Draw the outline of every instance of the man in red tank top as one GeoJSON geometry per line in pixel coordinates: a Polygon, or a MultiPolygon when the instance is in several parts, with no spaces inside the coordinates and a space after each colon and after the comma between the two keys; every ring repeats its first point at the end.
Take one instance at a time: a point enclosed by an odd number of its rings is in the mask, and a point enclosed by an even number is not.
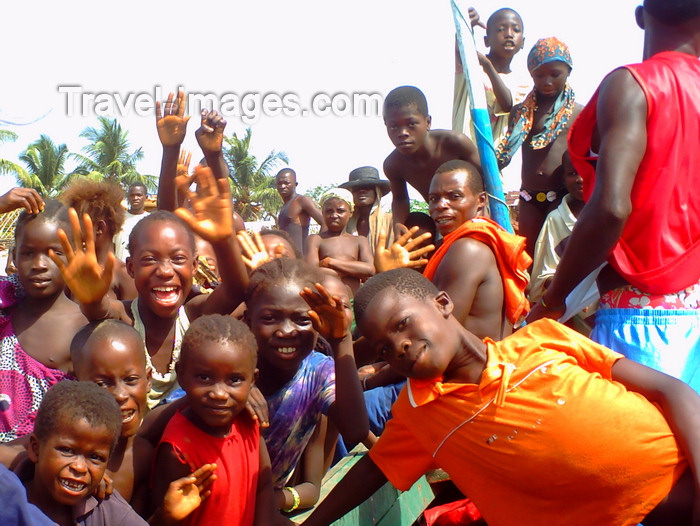
{"type": "Polygon", "coordinates": [[[551,285],[528,317],[528,322],[544,316],[556,318],[562,315],[567,294],[587,275],[607,260],[598,278],[602,304],[592,338],[636,360],[684,380],[700,392],[700,203],[694,195],[700,183],[700,31],[700,0],[647,0],[636,11],[637,22],[645,31],[643,63],[621,67],[608,75],[575,123],[568,138],[571,158],[584,179],[584,191],[587,201],[551,285]]]}

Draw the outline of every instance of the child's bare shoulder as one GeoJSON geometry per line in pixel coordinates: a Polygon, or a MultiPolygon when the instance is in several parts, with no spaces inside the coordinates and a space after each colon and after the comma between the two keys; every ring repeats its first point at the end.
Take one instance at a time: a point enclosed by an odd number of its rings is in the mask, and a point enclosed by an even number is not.
{"type": "Polygon", "coordinates": [[[401,168],[405,161],[404,157],[395,149],[385,158],[383,165],[383,170],[387,178],[391,181],[397,181],[404,180],[401,174],[402,172],[401,168]]]}
{"type": "Polygon", "coordinates": [[[460,132],[451,130],[430,130],[430,136],[435,147],[432,154],[436,159],[444,162],[457,158],[471,162],[476,152],[476,148],[473,142],[467,136],[460,132]]]}

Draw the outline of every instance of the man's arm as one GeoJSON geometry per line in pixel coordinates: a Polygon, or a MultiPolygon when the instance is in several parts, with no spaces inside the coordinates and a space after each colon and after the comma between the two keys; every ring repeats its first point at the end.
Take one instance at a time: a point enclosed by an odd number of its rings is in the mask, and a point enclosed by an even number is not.
{"type": "Polygon", "coordinates": [[[642,89],[627,69],[619,69],[610,74],[601,85],[597,108],[598,131],[600,143],[595,186],[590,200],[582,210],[553,279],[543,298],[546,305],[555,309],[545,308],[540,301],[532,310],[528,318],[528,323],[545,316],[555,318],[560,315],[567,296],[580,281],[606,260],[619,239],[631,210],[631,192],[636,174],[645,152],[647,140],[646,124],[647,104],[642,89]]]}
{"type": "Polygon", "coordinates": [[[404,224],[410,211],[410,203],[406,180],[395,170],[391,162],[390,157],[385,160],[383,168],[385,174],[390,183],[392,199],[392,214],[394,224],[404,224]]]}
{"type": "Polygon", "coordinates": [[[338,519],[372,496],[388,480],[367,453],[363,458],[358,461],[304,522],[304,526],[326,526],[338,519]]]}
{"type": "Polygon", "coordinates": [[[695,511],[693,524],[698,524],[700,520],[700,492],[700,398],[694,390],[683,382],[665,374],[622,357],[613,366],[611,370],[612,379],[624,385],[628,390],[637,392],[659,407],[687,458],[694,476],[695,486],[695,511]]]}
{"type": "MultiPolygon", "coordinates": [[[[451,247],[441,262],[435,275],[433,281],[438,290],[446,291],[453,300],[454,305],[453,316],[465,327],[474,306],[473,302],[480,284],[485,280],[489,269],[496,264],[493,254],[486,245],[478,241],[469,238],[459,240],[451,247]]],[[[483,311],[483,305],[479,309],[483,311]]]]}
{"type": "Polygon", "coordinates": [[[325,229],[325,225],[322,212],[314,202],[313,200],[306,196],[300,196],[297,200],[301,206],[301,210],[314,220],[321,228],[321,232],[325,229]]]}

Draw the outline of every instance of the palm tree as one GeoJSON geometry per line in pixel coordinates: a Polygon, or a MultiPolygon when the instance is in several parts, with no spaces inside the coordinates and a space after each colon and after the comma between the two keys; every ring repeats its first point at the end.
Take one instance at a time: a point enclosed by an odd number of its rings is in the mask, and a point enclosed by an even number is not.
{"type": "Polygon", "coordinates": [[[157,178],[153,176],[140,174],[136,168],[136,163],[142,159],[144,155],[141,148],[129,153],[130,145],[128,138],[128,131],[123,130],[117,120],[104,117],[98,117],[99,127],[87,127],[80,133],[80,137],[88,140],[89,144],[82,149],[86,155],[76,154],[71,155],[81,163],[76,171],[81,174],[96,179],[109,179],[126,187],[135,182],[145,184],[150,191],[155,191],[157,187],[157,178]]]}
{"type": "Polygon", "coordinates": [[[41,135],[39,139],[28,146],[26,150],[19,156],[19,160],[26,165],[26,169],[16,173],[16,177],[19,185],[24,187],[33,188],[43,196],[54,197],[60,193],[67,183],[69,178],[73,173],[65,174],[65,162],[70,154],[65,144],[57,145],[46,135],[41,135]]]}
{"type": "MultiPolygon", "coordinates": [[[[4,159],[0,159],[0,175],[13,175],[17,178],[19,178],[20,174],[24,177],[28,176],[27,172],[19,165],[9,160],[4,159]]],[[[15,142],[19,136],[15,133],[8,130],[0,129],[0,145],[7,142],[15,142]]]]}
{"type": "Polygon", "coordinates": [[[281,161],[288,164],[289,160],[284,152],[271,151],[259,165],[256,158],[249,153],[252,131],[249,127],[242,139],[235,133],[230,137],[224,137],[225,143],[223,153],[230,170],[232,196],[234,200],[234,209],[245,221],[260,220],[275,217],[277,211],[282,205],[282,200],[276,190],[275,179],[272,172],[281,161]]]}

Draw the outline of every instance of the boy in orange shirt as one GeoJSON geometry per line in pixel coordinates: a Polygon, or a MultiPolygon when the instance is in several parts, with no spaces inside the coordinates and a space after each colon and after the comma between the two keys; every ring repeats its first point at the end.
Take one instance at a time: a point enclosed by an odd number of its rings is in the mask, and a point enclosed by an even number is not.
{"type": "Polygon", "coordinates": [[[304,524],[308,526],[328,524],[373,494],[388,478],[398,489],[407,490],[426,470],[439,466],[447,471],[458,488],[475,502],[490,526],[507,525],[575,524],[582,525],[688,524],[693,513],[696,464],[700,450],[700,398],[684,383],[631,361],[548,319],[531,324],[500,342],[475,337],[452,316],[452,300],[411,269],[396,269],[372,277],[355,296],[355,316],[363,334],[390,365],[410,379],[392,409],[393,418],[369,454],[359,461],[304,524]]]}

